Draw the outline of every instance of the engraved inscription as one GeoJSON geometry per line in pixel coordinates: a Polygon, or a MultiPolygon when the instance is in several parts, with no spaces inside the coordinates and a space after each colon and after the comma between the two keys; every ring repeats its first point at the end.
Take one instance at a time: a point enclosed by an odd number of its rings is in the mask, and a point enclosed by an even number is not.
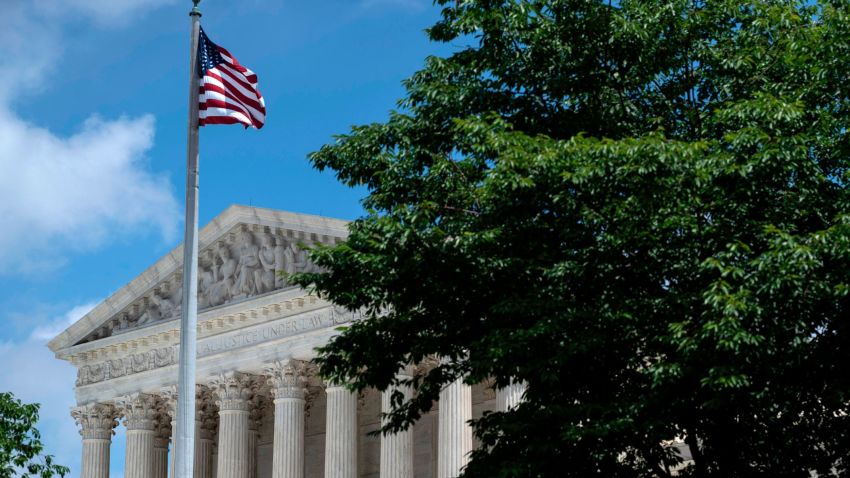
{"type": "Polygon", "coordinates": [[[279,323],[262,327],[256,330],[240,333],[232,336],[215,338],[203,344],[199,349],[199,358],[225,351],[295,335],[308,331],[329,327],[354,320],[359,317],[358,313],[347,312],[342,309],[328,309],[283,321],[279,323]]]}

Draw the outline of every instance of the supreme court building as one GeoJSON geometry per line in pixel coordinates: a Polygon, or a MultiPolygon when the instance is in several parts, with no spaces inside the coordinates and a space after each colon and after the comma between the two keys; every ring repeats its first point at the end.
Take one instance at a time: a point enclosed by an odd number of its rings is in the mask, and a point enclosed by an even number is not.
{"type": "MultiPolygon", "coordinates": [[[[373,436],[368,433],[380,428],[381,412],[389,410],[388,394],[372,390],[357,395],[339,384],[323,383],[312,360],[316,355],[315,348],[327,342],[342,325],[362,318],[288,283],[284,274],[315,270],[299,245],[334,244],[346,239],[346,221],[243,206],[232,206],[210,222],[199,234],[199,258],[195,478],[332,478],[379,477],[451,478],[458,475],[475,444],[467,421],[488,410],[507,409],[521,397],[520,387],[494,391],[487,383],[470,387],[459,382],[446,386],[432,411],[406,432],[387,436],[373,436]]],[[[82,443],[82,478],[108,478],[111,459],[124,460],[125,478],[169,478],[175,417],[180,308],[182,303],[182,247],[177,247],[48,343],[57,357],[77,367],[76,406],[70,412],[79,427],[82,443]],[[126,427],[126,453],[122,458],[109,455],[116,426],[126,427]]],[[[400,374],[423,373],[431,364],[412,364],[400,374]]]]}

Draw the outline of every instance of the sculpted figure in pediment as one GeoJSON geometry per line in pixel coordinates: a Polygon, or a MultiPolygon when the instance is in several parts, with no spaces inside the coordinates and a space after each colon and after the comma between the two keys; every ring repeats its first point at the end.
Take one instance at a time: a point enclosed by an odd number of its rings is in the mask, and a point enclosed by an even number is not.
{"type": "Polygon", "coordinates": [[[219,260],[221,263],[217,268],[213,268],[213,282],[209,288],[209,305],[214,306],[221,305],[230,299],[232,295],[232,291],[236,283],[237,261],[231,257],[230,248],[223,244],[220,244],[217,251],[219,260]]]}
{"type": "Polygon", "coordinates": [[[129,316],[127,313],[123,313],[118,320],[117,327],[119,331],[122,331],[127,329],[130,325],[131,320],[130,322],[129,316]]]}
{"type": "MultiPolygon", "coordinates": [[[[202,309],[212,306],[210,296],[212,287],[215,281],[213,271],[203,265],[199,265],[198,294],[198,308],[202,309]]],[[[211,267],[214,269],[215,265],[211,267]]]]}
{"type": "Polygon", "coordinates": [[[156,322],[162,319],[162,312],[161,308],[163,303],[162,299],[157,292],[154,292],[146,302],[146,306],[136,321],[136,325],[143,325],[156,322]]]}
{"type": "Polygon", "coordinates": [[[249,296],[255,294],[255,288],[254,273],[261,269],[259,257],[259,247],[254,243],[253,234],[247,230],[243,230],[240,235],[240,242],[238,246],[239,260],[239,273],[234,294],[235,295],[249,296]]]}
{"type": "Polygon", "coordinates": [[[283,246],[277,244],[273,245],[273,239],[270,234],[265,233],[260,236],[261,245],[258,256],[261,268],[254,271],[254,281],[257,293],[260,294],[274,290],[277,286],[277,278],[278,274],[283,268],[283,246]]]}
{"type": "Polygon", "coordinates": [[[289,276],[297,272],[305,272],[305,266],[308,264],[306,252],[300,248],[293,242],[284,240],[286,244],[283,254],[284,254],[284,283],[288,285],[289,283],[289,276]]]}
{"type": "Polygon", "coordinates": [[[172,300],[167,298],[160,297],[160,307],[161,319],[166,320],[173,318],[176,314],[177,308],[172,300]]]}
{"type": "Polygon", "coordinates": [[[174,317],[177,310],[177,306],[174,300],[170,299],[168,295],[169,287],[168,283],[163,284],[163,290],[159,291],[155,290],[152,294],[150,298],[148,307],[139,320],[139,324],[155,322],[159,320],[167,320],[174,317]]]}

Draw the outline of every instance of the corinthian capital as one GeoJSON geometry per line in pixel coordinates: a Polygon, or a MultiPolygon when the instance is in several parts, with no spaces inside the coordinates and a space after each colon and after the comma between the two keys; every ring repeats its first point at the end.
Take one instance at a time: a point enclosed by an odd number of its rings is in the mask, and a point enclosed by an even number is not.
{"type": "Polygon", "coordinates": [[[70,412],[75,421],[80,428],[80,434],[85,439],[104,439],[109,440],[114,433],[113,428],[118,425],[117,417],[118,413],[117,409],[109,404],[92,403],[81,406],[72,407],[70,412]]]}
{"type": "Polygon", "coordinates": [[[275,399],[291,398],[298,399],[304,399],[306,390],[306,365],[301,361],[289,359],[290,360],[278,361],[268,366],[263,370],[268,379],[268,384],[271,388],[272,393],[275,399]]]}
{"type": "Polygon", "coordinates": [[[177,385],[172,385],[163,388],[160,390],[159,395],[164,405],[164,407],[171,420],[176,420],[177,394],[177,385]]]}
{"type": "MultiPolygon", "coordinates": [[[[201,420],[201,414],[206,413],[207,409],[214,407],[214,398],[209,387],[202,384],[196,384],[195,388],[196,392],[196,419],[201,420]]],[[[176,420],[176,412],[178,393],[178,388],[176,384],[162,388],[158,393],[163,405],[163,407],[172,420],[176,420]]]]}
{"type": "Polygon", "coordinates": [[[250,374],[239,372],[231,372],[211,379],[209,385],[216,398],[216,403],[220,410],[237,410],[250,411],[251,407],[250,401],[254,394],[259,383],[257,377],[250,374]]]}
{"type": "Polygon", "coordinates": [[[116,399],[116,403],[121,413],[124,417],[124,424],[127,430],[155,430],[157,423],[157,409],[159,405],[159,400],[157,396],[144,393],[136,393],[116,399]]]}

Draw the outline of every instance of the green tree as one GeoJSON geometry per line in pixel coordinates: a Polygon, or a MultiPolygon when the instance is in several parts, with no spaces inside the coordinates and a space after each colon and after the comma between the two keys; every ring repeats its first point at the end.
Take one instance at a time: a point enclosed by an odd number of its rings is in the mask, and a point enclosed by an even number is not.
{"type": "Polygon", "coordinates": [[[351,223],[348,242],[314,251],[313,258],[328,271],[298,278],[340,305],[365,310],[368,319],[353,324],[321,350],[320,365],[329,378],[351,379],[355,389],[390,387],[399,365],[438,355],[452,360],[411,381],[417,398],[397,405],[384,431],[408,426],[430,408],[443,385],[462,376],[470,384],[492,378],[499,387],[518,379],[529,384],[523,404],[513,412],[488,414],[473,423],[483,445],[464,472],[466,477],[561,476],[668,477],[682,458],[662,441],[682,436],[694,456],[679,475],[704,477],[793,476],[850,476],[850,302],[850,177],[850,5],[849,1],[625,0],[438,0],[442,19],[426,32],[432,40],[457,46],[448,58],[431,57],[405,84],[407,94],[385,123],[358,126],[309,157],[317,169],[331,169],[344,184],[367,187],[367,215],[351,223]]]}
{"type": "Polygon", "coordinates": [[[21,477],[34,477],[47,478],[55,476],[64,476],[69,472],[69,468],[53,463],[53,455],[42,455],[43,447],[40,433],[35,427],[38,420],[39,404],[26,404],[15,398],[11,392],[2,392],[0,396],[0,478],[21,477]]]}

